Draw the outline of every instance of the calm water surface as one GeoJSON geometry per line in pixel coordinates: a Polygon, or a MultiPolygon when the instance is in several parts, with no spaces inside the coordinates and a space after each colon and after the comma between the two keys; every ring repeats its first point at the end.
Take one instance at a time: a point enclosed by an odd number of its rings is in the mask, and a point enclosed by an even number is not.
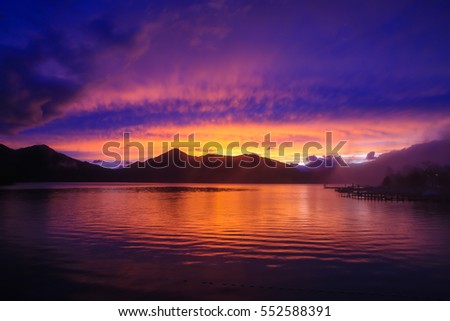
{"type": "Polygon", "coordinates": [[[2,257],[0,282],[4,285],[0,291],[2,299],[134,299],[328,299],[410,300],[421,299],[450,300],[450,211],[443,204],[377,202],[342,198],[332,190],[326,190],[318,185],[126,184],[21,184],[0,189],[0,253],[2,257]]]}

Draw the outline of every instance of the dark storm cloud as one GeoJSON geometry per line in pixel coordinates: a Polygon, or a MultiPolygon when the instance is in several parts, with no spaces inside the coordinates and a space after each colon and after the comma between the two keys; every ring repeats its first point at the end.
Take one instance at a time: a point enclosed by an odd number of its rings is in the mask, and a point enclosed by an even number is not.
{"type": "Polygon", "coordinates": [[[0,79],[0,131],[5,132],[10,132],[36,124],[50,119],[61,114],[61,106],[75,98],[82,88],[80,83],[72,80],[42,75],[36,70],[41,62],[48,57],[44,51],[38,46],[32,45],[23,49],[5,48],[0,48],[0,67],[3,75],[0,79]]]}
{"type": "Polygon", "coordinates": [[[0,80],[0,132],[11,133],[41,124],[70,112],[69,104],[75,102],[85,88],[95,81],[101,81],[103,76],[98,74],[97,59],[106,51],[110,51],[112,47],[128,50],[135,47],[137,30],[124,29],[117,31],[113,20],[104,17],[92,18],[88,15],[76,17],[73,21],[63,19],[70,14],[70,10],[64,11],[60,4],[43,1],[41,6],[36,6],[36,2],[27,7],[24,2],[15,6],[3,6],[1,13],[1,24],[5,27],[1,33],[0,54],[0,68],[2,76],[0,80]],[[63,11],[63,16],[51,16],[52,12],[56,13],[63,11]],[[80,34],[78,30],[83,30],[80,34]]]}

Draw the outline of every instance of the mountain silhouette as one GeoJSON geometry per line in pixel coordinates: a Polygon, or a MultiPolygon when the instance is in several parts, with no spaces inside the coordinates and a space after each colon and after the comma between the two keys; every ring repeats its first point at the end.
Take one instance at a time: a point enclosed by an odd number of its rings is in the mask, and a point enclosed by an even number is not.
{"type": "Polygon", "coordinates": [[[36,145],[15,150],[9,148],[1,144],[0,149],[0,182],[42,182],[49,181],[53,182],[64,181],[78,182],[85,181],[107,181],[114,180],[110,175],[110,170],[103,168],[99,166],[77,160],[57,152],[46,145],[36,145]]]}
{"type": "Polygon", "coordinates": [[[124,168],[114,169],[103,168],[97,164],[93,164],[75,159],[58,152],[45,145],[37,145],[15,150],[0,144],[0,183],[5,184],[16,182],[153,182],[208,183],[281,183],[285,184],[310,183],[348,183],[377,185],[381,183],[386,175],[406,168],[428,164],[439,164],[446,165],[450,164],[450,140],[443,140],[414,145],[405,149],[386,153],[365,163],[357,164],[351,164],[345,168],[338,165],[338,160],[332,160],[327,164],[327,158],[316,158],[308,164],[299,166],[288,164],[254,154],[248,154],[236,156],[209,154],[202,156],[191,156],[178,149],[173,149],[143,162],[136,162],[124,168]]]}
{"type": "Polygon", "coordinates": [[[154,158],[149,159],[144,162],[137,162],[129,166],[131,167],[118,170],[119,175],[121,180],[142,181],[173,182],[223,183],[296,183],[307,182],[307,177],[294,167],[290,165],[270,159],[261,157],[255,154],[251,154],[235,156],[229,156],[210,154],[202,156],[192,156],[185,153],[178,149],[173,149],[154,158]]]}

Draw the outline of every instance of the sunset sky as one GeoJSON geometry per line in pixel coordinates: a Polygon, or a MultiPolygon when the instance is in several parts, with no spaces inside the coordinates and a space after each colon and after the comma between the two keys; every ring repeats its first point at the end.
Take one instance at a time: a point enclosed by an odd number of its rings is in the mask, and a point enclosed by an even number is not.
{"type": "Polygon", "coordinates": [[[297,149],[308,140],[324,141],[325,131],[334,131],[336,140],[349,140],[342,154],[361,159],[370,151],[381,153],[416,143],[450,136],[450,1],[238,1],[202,1],[1,1],[0,9],[0,142],[15,148],[36,144],[46,144],[59,151],[83,160],[102,159],[102,144],[109,140],[121,141],[123,132],[130,132],[133,140],[158,142],[169,139],[178,132],[184,137],[194,132],[200,141],[262,141],[264,134],[270,133],[277,142],[292,141],[297,149]]]}

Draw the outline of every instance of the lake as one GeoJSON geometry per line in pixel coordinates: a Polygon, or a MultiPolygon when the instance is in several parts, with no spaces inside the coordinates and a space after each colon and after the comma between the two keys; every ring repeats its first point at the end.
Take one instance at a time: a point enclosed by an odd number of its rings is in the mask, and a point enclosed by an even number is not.
{"type": "Polygon", "coordinates": [[[20,184],[0,188],[1,300],[291,300],[450,300],[450,211],[446,204],[367,201],[344,198],[320,185],[232,185],[210,184],[20,184]]]}

